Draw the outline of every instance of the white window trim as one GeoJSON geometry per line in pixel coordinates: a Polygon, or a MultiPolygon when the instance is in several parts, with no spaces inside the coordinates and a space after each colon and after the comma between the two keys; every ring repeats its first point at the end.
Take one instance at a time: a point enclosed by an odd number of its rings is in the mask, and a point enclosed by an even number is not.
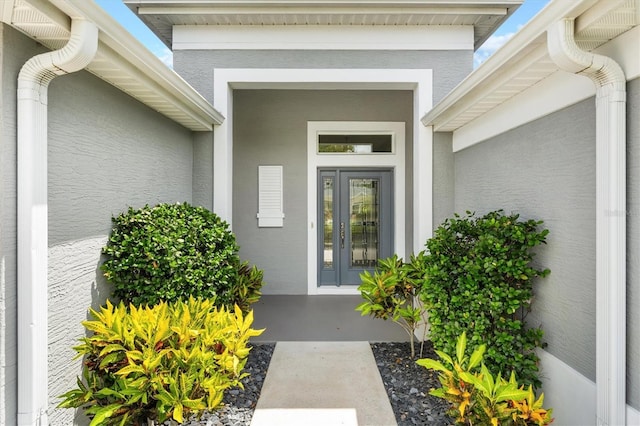
{"type": "MultiPolygon", "coordinates": [[[[432,107],[433,82],[433,73],[431,69],[214,69],[214,106],[226,119],[221,125],[214,128],[214,168],[213,201],[214,211],[232,226],[233,131],[233,89],[300,89],[325,90],[412,90],[414,94],[413,121],[413,248],[416,252],[422,249],[424,243],[432,234],[433,133],[432,128],[423,126],[419,118],[432,107]]],[[[308,281],[317,290],[317,274],[311,270],[316,261],[314,257],[309,265],[308,281]]]]}
{"type": "Polygon", "coordinates": [[[404,122],[307,122],[307,174],[308,228],[308,294],[360,294],[355,288],[335,287],[319,287],[317,282],[318,270],[317,250],[318,244],[317,219],[318,215],[317,210],[317,171],[319,167],[370,167],[394,169],[394,194],[393,198],[394,224],[394,252],[404,259],[405,255],[405,191],[405,148],[406,142],[404,122]],[[325,155],[318,152],[318,136],[322,134],[336,134],[391,134],[393,138],[393,152],[367,155],[339,154],[325,155]]]}

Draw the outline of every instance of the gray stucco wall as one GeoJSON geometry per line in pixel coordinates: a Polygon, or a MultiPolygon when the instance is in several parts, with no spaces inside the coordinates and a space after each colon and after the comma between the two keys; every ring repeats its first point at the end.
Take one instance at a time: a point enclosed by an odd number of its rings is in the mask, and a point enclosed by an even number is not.
{"type": "Polygon", "coordinates": [[[433,229],[437,228],[446,219],[451,217],[455,211],[455,178],[454,155],[452,149],[452,133],[435,133],[433,139],[433,229]]]}
{"type": "Polygon", "coordinates": [[[99,271],[100,251],[111,229],[111,217],[129,208],[166,202],[192,201],[192,167],[194,155],[192,133],[86,72],[56,78],[49,87],[49,155],[48,159],[49,245],[49,381],[52,410],[50,420],[51,424],[67,424],[71,422],[72,410],[53,410],[58,396],[74,386],[76,376],[80,371],[78,362],[70,362],[74,355],[71,348],[84,333],[80,321],[86,319],[88,307],[98,308],[112,292],[99,271]]]}
{"type": "Polygon", "coordinates": [[[193,195],[192,204],[204,207],[213,211],[213,132],[194,132],[193,157],[193,195]]]}
{"type": "MultiPolygon", "coordinates": [[[[87,424],[86,417],[71,410],[55,409],[61,394],[75,387],[76,376],[81,374],[80,360],[72,361],[76,353],[71,349],[85,333],[80,321],[87,319],[87,308],[101,305],[111,291],[106,285],[98,268],[101,261],[100,253],[111,229],[111,217],[128,208],[161,202],[192,201],[192,184],[200,179],[193,173],[194,150],[192,133],[86,72],[56,78],[49,87],[48,198],[49,228],[48,294],[49,304],[49,422],[56,425],[87,424]]],[[[2,262],[0,298],[0,363],[0,424],[16,424],[16,356],[16,142],[16,80],[21,66],[32,56],[43,51],[41,46],[7,26],[0,24],[3,96],[0,102],[2,118],[0,153],[2,179],[0,199],[0,258],[2,262]]]]}
{"type": "Polygon", "coordinates": [[[411,153],[413,101],[413,93],[409,91],[311,91],[289,90],[235,90],[234,95],[234,168],[233,189],[234,193],[233,222],[242,258],[250,261],[265,271],[264,294],[306,294],[307,290],[307,121],[406,121],[406,132],[407,150],[411,153]],[[256,216],[257,210],[257,165],[280,165],[284,165],[284,187],[285,219],[283,228],[258,228],[256,216]]]}
{"type": "Polygon", "coordinates": [[[536,258],[537,263],[552,270],[550,276],[537,282],[534,287],[535,295],[532,312],[527,319],[529,324],[543,327],[549,352],[590,379],[595,381],[595,107],[593,98],[582,102],[461,151],[455,154],[455,211],[461,213],[468,210],[481,214],[496,209],[504,209],[506,213],[519,213],[522,219],[541,219],[549,231],[548,244],[540,249],[536,258]]]}
{"type": "Polygon", "coordinates": [[[175,50],[174,55],[174,69],[207,99],[213,101],[214,68],[264,68],[329,69],[368,68],[391,69],[432,69],[434,74],[433,103],[434,105],[473,70],[473,52],[461,50],[455,51],[328,51],[294,50],[285,51],[269,50],[252,51],[246,50],[175,50]]]}
{"type": "Polygon", "coordinates": [[[628,255],[627,262],[627,402],[636,409],[640,411],[640,119],[640,78],[628,82],[627,88],[627,177],[628,181],[627,202],[627,251],[628,255]]]}
{"type": "Polygon", "coordinates": [[[54,79],[49,88],[49,246],[93,236],[108,234],[111,228],[110,218],[129,206],[138,207],[165,202],[191,201],[193,152],[192,133],[151,110],[129,96],[87,73],[78,73],[54,79]]]}

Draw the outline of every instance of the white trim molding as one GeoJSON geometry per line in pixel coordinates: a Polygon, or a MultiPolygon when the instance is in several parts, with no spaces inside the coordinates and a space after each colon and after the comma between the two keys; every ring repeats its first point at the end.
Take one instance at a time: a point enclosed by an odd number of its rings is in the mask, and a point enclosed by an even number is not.
{"type": "Polygon", "coordinates": [[[266,25],[258,26],[236,25],[180,25],[173,28],[173,50],[196,50],[200,49],[211,50],[237,49],[242,50],[292,50],[296,49],[303,50],[474,50],[474,26],[429,26],[407,25],[386,26],[376,25],[351,25],[347,26],[325,25],[266,25]]]}
{"type": "MultiPolygon", "coordinates": [[[[413,123],[413,141],[406,141],[413,146],[414,168],[413,183],[414,215],[414,219],[413,239],[423,244],[432,234],[432,139],[431,130],[420,123],[419,112],[431,109],[433,89],[432,84],[433,73],[431,69],[214,69],[214,107],[227,118],[221,125],[214,128],[214,188],[213,193],[214,211],[232,226],[233,176],[233,89],[299,89],[322,90],[411,90],[414,94],[413,123]]],[[[309,267],[308,281],[316,284],[317,276],[309,267]]]]}
{"type": "Polygon", "coordinates": [[[406,143],[404,122],[307,122],[307,209],[309,226],[307,235],[308,249],[308,294],[360,294],[355,289],[347,287],[319,287],[317,282],[318,272],[317,249],[318,245],[317,202],[317,175],[319,167],[376,167],[394,169],[394,195],[393,199],[394,223],[394,250],[401,258],[405,257],[405,178],[405,149],[406,143]],[[324,155],[317,153],[318,142],[318,135],[338,132],[346,134],[352,133],[391,134],[393,139],[393,152],[388,154],[356,155],[351,154],[341,155],[334,154],[324,155]]]}
{"type": "MultiPolygon", "coordinates": [[[[596,384],[576,370],[547,351],[538,349],[537,353],[540,359],[540,376],[543,383],[544,399],[544,407],[553,407],[554,424],[566,426],[582,426],[595,424],[596,412],[596,384]]],[[[632,426],[640,425],[640,412],[629,405],[626,405],[626,425],[632,426]]]]}

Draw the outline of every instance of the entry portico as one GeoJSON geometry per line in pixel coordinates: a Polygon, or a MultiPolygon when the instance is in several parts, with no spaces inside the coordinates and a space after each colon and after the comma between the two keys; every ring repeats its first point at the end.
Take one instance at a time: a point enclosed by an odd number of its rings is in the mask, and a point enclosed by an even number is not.
{"type": "MultiPolygon", "coordinates": [[[[192,2],[178,1],[125,1],[174,52],[174,68],[225,116],[225,121],[214,129],[213,176],[213,210],[231,224],[241,247],[241,255],[255,262],[265,272],[264,294],[355,294],[361,254],[386,256],[396,253],[403,258],[422,249],[433,228],[433,148],[432,128],[421,125],[419,117],[471,71],[473,51],[520,5],[520,0],[486,1],[312,1],[306,0],[229,2],[216,0],[192,2]],[[349,203],[340,219],[322,208],[333,208],[333,199],[322,201],[318,185],[319,171],[329,167],[339,174],[348,170],[391,171],[390,199],[391,213],[363,221],[360,205],[349,195],[349,203]],[[344,134],[381,132],[393,136],[391,152],[373,152],[356,155],[319,153],[317,137],[322,132],[333,134],[339,131],[325,126],[335,122],[348,123],[344,134]],[[278,227],[261,227],[257,218],[261,187],[258,170],[259,166],[276,166],[282,170],[282,195],[276,199],[283,204],[278,227]],[[369,234],[371,224],[382,233],[386,224],[392,230],[385,235],[369,234]],[[406,115],[399,114],[390,104],[399,105],[406,115]],[[271,110],[276,108],[289,112],[287,117],[271,110]],[[351,271],[341,276],[345,264],[350,264],[351,271]],[[400,104],[390,99],[408,95],[400,104]],[[390,239],[389,250],[384,250],[385,237],[390,239]]],[[[368,198],[377,207],[378,198],[368,198]]],[[[335,187],[338,194],[348,189],[335,187]]]]}

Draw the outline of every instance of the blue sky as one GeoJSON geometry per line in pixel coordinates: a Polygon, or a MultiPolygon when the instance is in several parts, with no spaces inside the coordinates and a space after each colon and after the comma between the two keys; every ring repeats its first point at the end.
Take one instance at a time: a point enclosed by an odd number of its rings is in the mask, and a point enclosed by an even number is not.
{"type": "MultiPolygon", "coordinates": [[[[94,0],[111,15],[133,35],[138,39],[168,65],[172,66],[172,52],[119,0],[94,0]]],[[[474,56],[474,66],[477,66],[485,60],[496,50],[506,42],[521,27],[543,8],[550,0],[525,0],[518,10],[488,39],[482,47],[477,50],[474,56]]]]}
{"type": "Polygon", "coordinates": [[[496,31],[474,54],[474,68],[483,62],[494,52],[507,41],[523,26],[542,9],[548,4],[550,0],[525,0],[524,2],[508,20],[500,27],[496,31]]]}

